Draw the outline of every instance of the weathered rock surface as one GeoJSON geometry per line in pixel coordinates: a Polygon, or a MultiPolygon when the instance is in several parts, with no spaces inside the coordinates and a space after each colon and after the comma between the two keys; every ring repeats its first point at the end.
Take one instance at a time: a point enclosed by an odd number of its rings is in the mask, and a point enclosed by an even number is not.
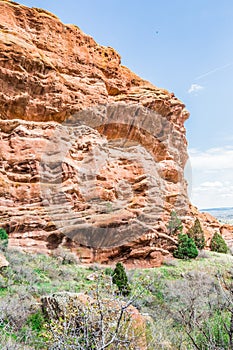
{"type": "Polygon", "coordinates": [[[0,269],[5,267],[9,266],[9,263],[5,257],[1,252],[0,255],[0,269]]]}
{"type": "MultiPolygon", "coordinates": [[[[166,235],[166,222],[172,209],[176,210],[188,228],[199,214],[190,206],[184,176],[184,169],[187,158],[184,122],[189,116],[183,103],[166,90],[160,89],[141,79],[121,64],[121,58],[115,50],[100,45],[74,25],[65,25],[53,15],[41,9],[29,8],[10,1],[0,0],[0,180],[0,222],[10,235],[10,243],[28,250],[48,252],[60,245],[69,246],[83,262],[99,261],[104,263],[116,260],[121,260],[133,265],[154,266],[160,265],[164,255],[169,255],[174,248],[175,239],[166,235]]],[[[208,237],[220,228],[228,239],[232,241],[231,228],[221,225],[215,220],[200,216],[208,237]]]]}
{"type": "Polygon", "coordinates": [[[0,108],[0,113],[3,119],[13,119],[18,118],[33,121],[63,121],[72,113],[95,104],[104,104],[111,100],[118,100],[140,102],[144,105],[153,108],[154,107],[164,115],[171,115],[182,127],[183,119],[187,119],[188,113],[183,111],[183,104],[165,90],[155,88],[149,83],[143,80],[121,65],[121,58],[113,48],[100,46],[89,36],[85,34],[77,27],[73,25],[65,25],[53,15],[43,10],[34,8],[31,9],[13,2],[0,0],[0,57],[1,61],[0,70],[1,85],[0,108]]]}
{"type": "MultiPolygon", "coordinates": [[[[109,139],[92,128],[84,125],[72,127],[51,122],[6,121],[2,120],[0,124],[2,135],[2,152],[0,192],[1,190],[1,222],[10,234],[12,244],[42,251],[53,249],[63,242],[71,245],[76,250],[76,244],[71,244],[69,238],[84,246],[93,247],[86,256],[87,250],[81,247],[77,250],[81,260],[89,262],[94,259],[105,263],[110,259],[127,259],[131,261],[143,258],[156,265],[161,263],[163,253],[168,254],[174,245],[173,238],[162,236],[166,229],[163,221],[173,207],[184,216],[188,212],[188,201],[185,190],[185,184],[182,174],[182,159],[176,162],[171,159],[167,161],[180,176],[172,181],[163,175],[166,160],[154,161],[155,156],[160,157],[159,153],[154,155],[138,142],[122,146],[121,142],[109,139]],[[173,192],[171,201],[171,187],[173,192]],[[167,241],[172,244],[168,247],[167,241]]],[[[171,158],[179,156],[175,146],[171,144],[166,146],[171,158]]],[[[108,106],[112,115],[112,108],[122,109],[122,103],[108,106]]]]}

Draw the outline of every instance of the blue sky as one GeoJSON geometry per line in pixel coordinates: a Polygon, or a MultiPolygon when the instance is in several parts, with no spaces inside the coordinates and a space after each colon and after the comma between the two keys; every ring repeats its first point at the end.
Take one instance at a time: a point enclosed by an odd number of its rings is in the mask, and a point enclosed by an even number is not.
{"type": "Polygon", "coordinates": [[[168,1],[160,0],[119,0],[114,2],[107,0],[72,0],[60,1],[20,0],[24,5],[44,8],[56,14],[63,22],[76,24],[85,32],[91,35],[100,44],[115,48],[122,55],[122,63],[142,77],[150,81],[157,86],[162,87],[174,92],[186,105],[191,115],[186,125],[192,171],[192,179],[190,189],[193,203],[200,208],[228,206],[233,206],[233,128],[231,103],[233,99],[233,0],[172,0],[168,1]]]}

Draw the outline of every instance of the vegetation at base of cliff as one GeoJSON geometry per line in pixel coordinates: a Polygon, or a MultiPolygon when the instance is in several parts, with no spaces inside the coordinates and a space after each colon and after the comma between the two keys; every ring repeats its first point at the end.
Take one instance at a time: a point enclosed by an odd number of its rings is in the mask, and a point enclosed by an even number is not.
{"type": "Polygon", "coordinates": [[[197,248],[193,239],[191,238],[186,234],[179,234],[178,237],[178,244],[177,248],[173,253],[174,257],[178,258],[179,259],[193,259],[197,257],[198,256],[198,252],[197,248]]]}
{"type": "Polygon", "coordinates": [[[226,243],[222,236],[219,233],[215,232],[211,240],[210,247],[211,251],[213,251],[221,253],[226,253],[228,252],[228,248],[226,243]]]}
{"type": "Polygon", "coordinates": [[[8,244],[8,235],[4,229],[2,228],[0,228],[0,249],[5,250],[7,248],[8,244]]]}
{"type": "MultiPolygon", "coordinates": [[[[86,267],[77,264],[73,255],[64,250],[59,252],[53,257],[40,254],[28,254],[8,248],[3,252],[11,265],[0,270],[0,346],[1,350],[12,349],[55,349],[55,336],[60,336],[59,330],[65,323],[55,325],[49,322],[42,310],[40,301],[42,296],[62,291],[81,292],[89,296],[96,294],[96,286],[100,283],[102,287],[98,290],[100,300],[110,297],[109,309],[113,308],[112,300],[113,296],[118,303],[121,299],[126,302],[132,300],[133,304],[139,310],[142,315],[146,315],[148,324],[146,332],[148,350],[161,349],[187,350],[194,349],[231,349],[232,336],[231,331],[231,312],[233,308],[233,298],[231,285],[233,273],[233,256],[226,254],[221,254],[214,252],[201,252],[197,258],[192,260],[182,260],[168,259],[160,268],[148,269],[133,269],[125,271],[131,291],[127,296],[120,296],[112,293],[117,290],[114,284],[109,283],[114,269],[97,265],[86,267]]],[[[65,345],[59,349],[71,349],[73,336],[68,339],[63,336],[62,340],[65,345]]],[[[129,343],[126,347],[114,345],[114,349],[139,349],[135,346],[129,343]]]]}
{"type": "Polygon", "coordinates": [[[175,211],[171,211],[170,216],[169,223],[168,221],[167,228],[169,235],[175,235],[181,233],[182,233],[183,227],[181,219],[178,217],[176,212],[175,211]]]}
{"type": "Polygon", "coordinates": [[[130,287],[128,282],[128,278],[124,267],[122,263],[118,262],[112,274],[112,282],[116,285],[117,285],[119,292],[122,293],[123,296],[126,296],[130,294],[130,287]]]}
{"type": "Polygon", "coordinates": [[[193,239],[198,249],[204,249],[205,245],[205,239],[204,232],[201,226],[200,222],[198,218],[196,218],[196,219],[193,226],[189,229],[188,234],[189,237],[193,239]]]}

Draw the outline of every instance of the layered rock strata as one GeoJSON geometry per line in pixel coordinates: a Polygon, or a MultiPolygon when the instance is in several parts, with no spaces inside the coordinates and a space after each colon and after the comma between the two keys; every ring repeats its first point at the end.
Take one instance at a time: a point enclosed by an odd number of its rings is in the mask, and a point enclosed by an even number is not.
{"type": "MultiPolygon", "coordinates": [[[[121,64],[121,58],[114,49],[98,45],[92,38],[73,25],[66,25],[53,15],[44,10],[26,7],[13,2],[0,0],[0,143],[0,205],[1,225],[9,232],[11,245],[19,246],[32,251],[49,252],[61,245],[69,246],[83,262],[101,261],[106,263],[117,259],[134,264],[140,263],[146,266],[155,266],[160,264],[164,256],[170,254],[176,242],[174,238],[167,235],[166,224],[171,210],[176,210],[188,227],[199,214],[190,206],[184,172],[187,156],[184,122],[189,116],[183,103],[166,90],[158,88],[137,76],[121,64]]],[[[221,225],[213,220],[208,223],[203,219],[206,232],[211,236],[215,228],[220,229],[221,225]]],[[[229,228],[225,226],[224,231],[230,237],[229,228]]]]}

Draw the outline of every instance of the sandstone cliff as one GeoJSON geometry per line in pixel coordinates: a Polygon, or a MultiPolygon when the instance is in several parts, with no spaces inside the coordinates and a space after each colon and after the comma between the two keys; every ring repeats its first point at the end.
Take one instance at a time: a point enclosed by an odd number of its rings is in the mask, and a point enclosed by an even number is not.
{"type": "MultiPolygon", "coordinates": [[[[121,64],[121,58],[114,49],[98,45],[92,38],[73,25],[65,25],[54,15],[41,9],[29,8],[10,1],[0,0],[0,144],[0,205],[1,225],[10,233],[11,243],[35,251],[50,251],[61,244],[71,247],[84,262],[97,261],[105,262],[118,259],[134,264],[141,258],[141,264],[155,266],[174,249],[175,239],[166,235],[166,224],[171,209],[175,209],[188,227],[199,213],[190,206],[184,176],[184,169],[187,157],[184,122],[189,116],[183,103],[166,90],[158,88],[137,76],[121,64]]],[[[221,225],[213,219],[208,220],[202,219],[208,236],[221,225]]]]}

